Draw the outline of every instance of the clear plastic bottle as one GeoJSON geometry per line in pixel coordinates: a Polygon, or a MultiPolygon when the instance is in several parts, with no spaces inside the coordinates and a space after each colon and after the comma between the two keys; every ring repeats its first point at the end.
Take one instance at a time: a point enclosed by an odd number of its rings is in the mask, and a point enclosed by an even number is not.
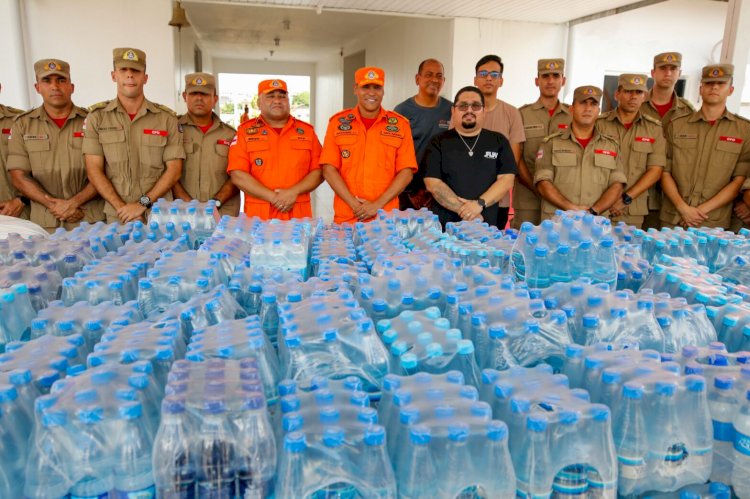
{"type": "Polygon", "coordinates": [[[750,391],[746,391],[746,399],[734,419],[734,463],[731,482],[736,495],[741,498],[750,498],[750,391]]]}
{"type": "Polygon", "coordinates": [[[113,463],[111,459],[111,454],[107,451],[106,442],[108,437],[103,421],[104,409],[100,406],[88,406],[78,410],[77,415],[81,430],[76,437],[76,442],[79,453],[74,463],[77,474],[81,478],[70,488],[70,499],[84,499],[106,497],[113,487],[113,463]]]}
{"type": "Polygon", "coordinates": [[[727,376],[717,376],[714,380],[714,389],[708,394],[708,401],[713,426],[714,454],[711,480],[729,483],[731,476],[731,469],[733,454],[734,431],[732,424],[738,408],[734,387],[734,378],[727,376]]]}
{"type": "Polygon", "coordinates": [[[641,385],[627,383],[623,386],[621,407],[615,414],[613,425],[614,444],[617,451],[619,483],[618,487],[621,494],[626,495],[631,493],[637,488],[639,483],[647,474],[645,458],[648,452],[647,437],[643,409],[643,400],[644,390],[641,385]]]}
{"type": "Polygon", "coordinates": [[[196,475],[194,465],[193,451],[184,400],[176,397],[166,397],[162,403],[162,421],[154,441],[153,454],[153,464],[154,476],[158,497],[181,499],[195,499],[195,481],[196,475]]]}
{"type": "Polygon", "coordinates": [[[118,406],[118,425],[114,442],[114,487],[116,497],[126,499],[149,499],[155,497],[156,493],[152,471],[152,455],[153,441],[147,430],[143,420],[143,410],[140,402],[129,402],[118,406]]]}
{"type": "Polygon", "coordinates": [[[238,498],[258,498],[273,497],[274,482],[276,467],[276,442],[262,395],[258,395],[247,397],[242,404],[242,413],[235,421],[235,432],[238,437],[237,444],[238,472],[238,498]]]}
{"type": "Polygon", "coordinates": [[[25,469],[25,481],[23,493],[27,499],[46,499],[68,497],[69,486],[68,477],[69,473],[70,457],[64,449],[68,438],[65,427],[68,423],[67,412],[52,410],[42,414],[40,420],[42,426],[31,443],[25,469]]]}
{"type": "Polygon", "coordinates": [[[204,403],[202,413],[202,419],[197,438],[197,453],[196,457],[199,463],[197,467],[197,485],[199,497],[208,497],[216,499],[232,499],[235,493],[236,473],[235,463],[236,447],[229,423],[227,419],[227,409],[223,399],[215,398],[208,398],[204,403]]]}
{"type": "Polygon", "coordinates": [[[411,499],[437,497],[438,493],[436,485],[438,481],[437,471],[430,448],[432,437],[430,428],[423,425],[413,425],[409,431],[409,444],[403,459],[397,469],[397,480],[400,499],[411,499]]]}

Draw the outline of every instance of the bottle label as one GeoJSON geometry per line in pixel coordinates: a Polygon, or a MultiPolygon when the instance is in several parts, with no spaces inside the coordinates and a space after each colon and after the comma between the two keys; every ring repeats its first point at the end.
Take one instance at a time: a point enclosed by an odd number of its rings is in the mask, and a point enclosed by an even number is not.
{"type": "Polygon", "coordinates": [[[734,442],[734,430],[733,426],[731,422],[724,422],[716,420],[712,420],[713,428],[713,436],[715,441],[734,442]]]}
{"type": "Polygon", "coordinates": [[[152,486],[142,489],[135,491],[127,491],[115,490],[114,495],[114,499],[154,499],[156,496],[155,486],[152,486]]]}
{"type": "Polygon", "coordinates": [[[750,456],[750,436],[744,434],[740,432],[735,428],[734,433],[735,431],[734,444],[734,449],[738,452],[747,456],[750,456]]]}

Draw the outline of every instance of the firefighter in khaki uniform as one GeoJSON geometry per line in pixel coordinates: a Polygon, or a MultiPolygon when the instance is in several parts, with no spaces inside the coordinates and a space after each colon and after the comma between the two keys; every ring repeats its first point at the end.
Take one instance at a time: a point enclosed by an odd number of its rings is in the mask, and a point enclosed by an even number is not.
{"type": "Polygon", "coordinates": [[[8,155],[8,144],[11,133],[11,127],[15,117],[24,111],[0,104],[0,215],[12,216],[29,219],[29,202],[27,198],[22,197],[13,186],[6,168],[6,164],[8,155]]]}
{"type": "Polygon", "coordinates": [[[124,223],[144,218],[146,211],[156,199],[163,197],[171,199],[171,189],[181,176],[183,160],[185,156],[182,134],[179,129],[176,113],[165,106],[148,101],[144,95],[143,87],[147,81],[145,52],[131,48],[115,48],[113,52],[113,64],[112,79],[117,85],[117,98],[91,106],[86,122],[83,150],[89,180],[106,202],[104,212],[107,223],[118,221],[124,223]]]}
{"type": "Polygon", "coordinates": [[[618,104],[617,108],[599,117],[595,126],[601,133],[616,138],[619,144],[619,151],[627,179],[627,184],[621,198],[609,209],[613,222],[623,221],[640,229],[649,210],[648,203],[649,188],[659,181],[666,161],[665,151],[666,143],[660,121],[643,114],[640,110],[648,90],[646,84],[648,76],[637,74],[624,74],[619,77],[615,98],[618,104]]]}
{"type": "Polygon", "coordinates": [[[750,121],[727,111],[726,101],[733,91],[732,81],[734,66],[730,64],[717,64],[703,67],[700,89],[702,105],[698,111],[675,118],[667,125],[667,163],[662,178],[662,187],[665,195],[661,210],[662,225],[670,227],[677,225],[696,227],[700,226],[729,228],[733,203],[741,188],[750,168],[750,121]]]}
{"type": "Polygon", "coordinates": [[[417,169],[416,157],[409,120],[397,113],[383,109],[381,105],[384,94],[384,71],[376,67],[363,67],[355,72],[354,92],[358,100],[358,106],[336,113],[330,119],[320,160],[324,176],[334,191],[334,223],[370,221],[380,209],[390,210],[399,208],[398,196],[410,182],[417,169]]]}
{"type": "Polygon", "coordinates": [[[74,87],[70,79],[70,69],[67,62],[56,59],[43,59],[35,63],[36,89],[43,99],[42,105],[17,117],[12,128],[7,167],[15,187],[31,200],[31,221],[52,232],[59,227],[70,229],[85,221],[92,223],[103,219],[103,203],[96,190],[88,181],[81,151],[83,139],[83,127],[87,111],[74,105],[71,99],[74,87]]]}
{"type": "Polygon", "coordinates": [[[181,180],[172,189],[173,196],[187,201],[194,199],[204,202],[211,200],[215,200],[221,215],[238,216],[240,205],[239,191],[232,182],[227,173],[228,152],[231,141],[235,134],[235,129],[222,122],[212,110],[218,100],[214,76],[207,73],[192,73],[185,76],[186,87],[182,97],[187,104],[188,112],[179,118],[178,123],[182,127],[184,147],[186,153],[181,180]]]}
{"type": "MultiPolygon", "coordinates": [[[[694,108],[688,100],[677,95],[675,88],[681,74],[681,65],[682,55],[677,52],[666,52],[658,54],[654,57],[651,73],[654,83],[641,110],[644,115],[661,120],[664,132],[668,123],[675,117],[694,112],[694,108]]],[[[662,227],[659,219],[663,195],[660,183],[656,183],[649,191],[648,200],[649,214],[644,218],[643,229],[662,227]]]]}
{"type": "Polygon", "coordinates": [[[535,185],[542,198],[541,213],[543,220],[551,218],[557,208],[565,210],[586,210],[595,215],[604,214],[621,196],[626,179],[618,152],[619,148],[616,140],[597,131],[595,125],[600,110],[601,90],[593,85],[575,88],[574,101],[569,108],[572,119],[570,128],[562,130],[545,138],[536,159],[535,185]]]}
{"type": "Polygon", "coordinates": [[[541,220],[541,202],[534,187],[534,179],[536,156],[544,138],[560,130],[568,129],[571,119],[567,105],[559,102],[559,93],[565,83],[563,59],[539,59],[538,64],[538,74],[534,81],[540,92],[539,99],[535,102],[524,106],[519,109],[523,122],[526,141],[521,144],[521,159],[518,166],[518,172],[513,189],[513,201],[514,215],[512,226],[517,229],[526,221],[538,225],[541,220]]]}
{"type": "Polygon", "coordinates": [[[229,160],[227,169],[233,183],[245,193],[244,213],[250,216],[257,216],[264,220],[271,219],[285,220],[312,216],[310,194],[322,181],[319,163],[321,147],[312,125],[291,116],[289,99],[286,82],[279,79],[261,81],[258,86],[258,101],[261,114],[241,124],[229,150],[229,160]]]}

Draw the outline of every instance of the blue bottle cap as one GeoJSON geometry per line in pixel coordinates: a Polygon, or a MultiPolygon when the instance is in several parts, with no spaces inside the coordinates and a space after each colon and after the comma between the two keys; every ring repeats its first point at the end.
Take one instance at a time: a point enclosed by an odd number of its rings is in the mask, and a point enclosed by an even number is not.
{"type": "Polygon", "coordinates": [[[371,424],[365,431],[364,440],[365,445],[370,446],[376,446],[383,445],[385,441],[385,430],[383,426],[375,424],[371,424]]]}
{"type": "Polygon", "coordinates": [[[538,433],[546,431],[548,423],[548,420],[546,416],[537,414],[531,415],[527,418],[527,429],[533,432],[538,433]]]}
{"type": "Polygon", "coordinates": [[[450,405],[443,404],[435,407],[434,412],[436,418],[444,420],[451,419],[455,417],[456,411],[455,407],[450,405]]]}
{"type": "Polygon", "coordinates": [[[56,427],[65,426],[68,420],[67,413],[62,410],[56,410],[52,411],[48,411],[42,414],[41,421],[43,426],[48,428],[52,427],[56,427]]]}
{"type": "Polygon", "coordinates": [[[424,425],[415,425],[410,428],[409,436],[412,443],[416,445],[428,445],[431,440],[431,432],[430,428],[424,425]]]}
{"type": "Polygon", "coordinates": [[[16,369],[9,372],[8,377],[10,383],[16,386],[20,386],[28,384],[32,381],[32,375],[30,369],[16,369]]]}
{"type": "Polygon", "coordinates": [[[419,421],[420,417],[420,412],[418,407],[412,406],[407,406],[401,408],[399,412],[399,420],[402,425],[411,425],[419,421]]]}
{"type": "Polygon", "coordinates": [[[567,359],[575,359],[583,357],[583,351],[584,351],[582,346],[573,344],[566,345],[565,355],[567,359]]]}
{"type": "Polygon", "coordinates": [[[491,407],[487,402],[479,401],[472,404],[471,409],[471,415],[477,417],[490,419],[492,416],[492,411],[491,407]]]}
{"type": "Polygon", "coordinates": [[[466,339],[462,339],[457,342],[457,348],[458,354],[468,355],[474,353],[474,345],[472,341],[466,339]]]}
{"type": "Polygon", "coordinates": [[[304,433],[297,431],[285,434],[284,441],[284,449],[289,452],[294,453],[299,453],[304,452],[307,446],[305,435],[304,433]]]}
{"type": "Polygon", "coordinates": [[[671,397],[676,393],[677,387],[676,383],[672,382],[662,381],[658,381],[655,385],[656,392],[660,395],[665,396],[671,397]]]}
{"type": "Polygon", "coordinates": [[[721,390],[729,390],[733,389],[734,385],[734,378],[727,376],[717,376],[714,380],[714,388],[721,390]]]}
{"type": "Polygon", "coordinates": [[[458,421],[448,426],[448,431],[449,439],[454,442],[463,442],[467,441],[470,434],[470,428],[468,424],[462,421],[458,421]]]}
{"type": "Polygon", "coordinates": [[[622,376],[621,372],[608,369],[605,369],[602,373],[601,379],[604,384],[617,384],[622,380],[622,376]]]}
{"type": "Polygon", "coordinates": [[[589,413],[595,421],[603,422],[608,420],[610,416],[610,409],[606,405],[600,404],[592,404],[589,408],[589,413]]]}
{"type": "Polygon", "coordinates": [[[511,412],[519,414],[525,414],[529,412],[531,404],[528,399],[516,398],[511,398],[510,402],[511,412]]]}
{"type": "Polygon", "coordinates": [[[416,369],[418,362],[418,360],[415,354],[408,352],[410,353],[404,353],[400,358],[401,365],[403,369],[416,369]]]}
{"type": "Polygon", "coordinates": [[[142,415],[142,404],[138,401],[133,402],[128,402],[121,404],[118,408],[118,414],[120,419],[127,420],[139,419],[142,415]]]}
{"type": "Polygon", "coordinates": [[[344,436],[345,434],[343,428],[335,426],[325,428],[322,439],[323,443],[326,447],[332,448],[336,448],[341,446],[344,442],[344,436]]]}
{"type": "Polygon", "coordinates": [[[451,384],[463,385],[465,381],[464,375],[460,371],[452,370],[446,373],[446,381],[451,384]]]}
{"type": "Polygon", "coordinates": [[[340,413],[338,409],[330,406],[327,406],[320,409],[319,415],[321,423],[326,424],[335,424],[339,422],[340,418],[340,413]]]}
{"type": "Polygon", "coordinates": [[[393,395],[393,403],[398,407],[402,407],[406,406],[412,402],[412,394],[409,390],[405,389],[397,389],[393,395]]]}
{"type": "Polygon", "coordinates": [[[282,415],[282,428],[285,432],[289,432],[300,431],[303,426],[303,419],[300,413],[296,412],[293,412],[282,415]]]}

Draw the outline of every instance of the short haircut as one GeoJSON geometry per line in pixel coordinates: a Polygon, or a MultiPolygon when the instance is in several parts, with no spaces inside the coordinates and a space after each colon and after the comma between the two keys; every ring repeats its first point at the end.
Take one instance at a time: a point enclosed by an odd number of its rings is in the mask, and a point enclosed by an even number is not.
{"type": "Polygon", "coordinates": [[[444,73],[444,65],[439,61],[433,58],[429,58],[424,60],[419,64],[418,70],[418,74],[422,74],[421,73],[425,64],[429,62],[434,62],[440,64],[443,71],[444,73]]]}
{"type": "Polygon", "coordinates": [[[455,106],[458,101],[459,97],[462,93],[471,92],[478,94],[480,98],[481,102],[484,107],[485,103],[485,98],[480,89],[475,86],[465,86],[459,90],[456,94],[454,98],[453,105],[455,106]]]}
{"type": "Polygon", "coordinates": [[[492,54],[483,57],[476,63],[475,68],[475,74],[481,66],[489,62],[495,62],[499,64],[501,74],[504,70],[504,65],[501,58],[499,56],[492,54]]]}

